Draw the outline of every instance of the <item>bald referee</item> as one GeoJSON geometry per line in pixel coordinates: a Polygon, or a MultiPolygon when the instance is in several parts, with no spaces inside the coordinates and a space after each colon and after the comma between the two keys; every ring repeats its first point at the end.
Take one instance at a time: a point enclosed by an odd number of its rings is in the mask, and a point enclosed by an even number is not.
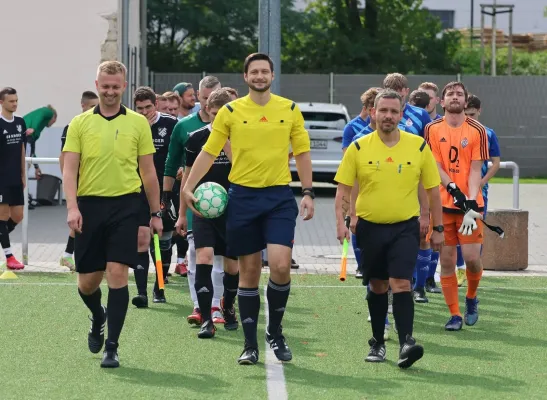
{"type": "Polygon", "coordinates": [[[65,152],[63,176],[68,212],[68,226],[75,231],[75,267],[78,274],[78,290],[81,298],[92,313],[91,326],[88,335],[88,348],[93,353],[99,353],[103,346],[108,309],[108,332],[101,367],[108,368],[119,368],[118,342],[123,326],[129,302],[128,279],[128,266],[138,263],[137,244],[139,222],[141,178],[148,200],[151,213],[150,227],[161,235],[162,227],[159,185],[153,161],[154,146],[150,126],[146,118],[121,105],[121,98],[126,86],[127,69],[124,65],[115,61],[107,61],[100,65],[97,72],[96,86],[100,103],[92,109],[74,118],[70,123],[63,152],[65,152]],[[100,285],[105,273],[108,286],[108,297],[107,308],[101,305],[101,292],[100,285]]]}
{"type": "Polygon", "coordinates": [[[285,311],[290,289],[291,257],[298,207],[289,184],[291,176],[287,159],[291,145],[303,189],[300,213],[306,221],[312,218],[314,210],[309,135],[305,129],[303,116],[295,102],[270,93],[270,88],[273,78],[273,63],[267,54],[255,53],[248,56],[244,63],[244,79],[249,88],[249,94],[226,105],[220,109],[212,126],[212,133],[195,161],[182,192],[189,207],[195,212],[193,190],[210,168],[229,138],[232,149],[232,167],[229,177],[230,185],[228,207],[226,211],[226,234],[228,257],[238,257],[240,270],[238,297],[240,316],[245,338],[245,347],[237,363],[244,365],[255,365],[258,361],[257,325],[260,307],[259,281],[262,267],[261,251],[267,247],[271,274],[267,290],[269,318],[266,334],[266,339],[279,361],[291,361],[292,354],[283,336],[281,322],[285,311]]]}
{"type": "Polygon", "coordinates": [[[434,250],[439,250],[443,243],[442,210],[439,188],[440,178],[433,155],[422,137],[398,130],[398,122],[402,119],[403,99],[397,92],[387,89],[376,96],[372,113],[377,130],[353,142],[345,153],[335,178],[338,183],[335,204],[337,227],[337,238],[342,242],[344,238],[349,239],[349,233],[343,220],[349,211],[351,189],[356,179],[360,188],[355,207],[358,221],[354,231],[361,254],[361,264],[364,285],[370,284],[370,291],[367,296],[373,336],[369,341],[370,349],[366,362],[385,362],[384,323],[388,308],[388,286],[393,290],[393,313],[398,331],[400,347],[398,364],[400,368],[408,368],[423,356],[423,347],[417,344],[412,336],[414,315],[414,302],[411,290],[411,282],[420,242],[418,184],[422,183],[428,194],[433,227],[431,243],[434,250]]]}

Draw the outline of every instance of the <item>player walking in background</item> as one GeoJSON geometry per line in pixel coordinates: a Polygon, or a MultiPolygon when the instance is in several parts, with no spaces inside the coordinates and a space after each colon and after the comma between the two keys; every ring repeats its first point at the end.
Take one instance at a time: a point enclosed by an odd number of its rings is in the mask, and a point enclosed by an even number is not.
{"type": "MultiPolygon", "coordinates": [[[[74,238],[75,234],[73,230],[70,231],[65,250],[60,260],[60,265],[67,267],[71,270],[69,271],[74,271],[75,267],[73,258],[74,248],[74,238]]],[[[84,91],[81,98],[81,103],[82,113],[83,113],[96,106],[99,101],[98,96],[94,92],[90,91],[84,91]]],[[[67,125],[63,130],[61,137],[61,152],[59,159],[61,174],[63,173],[64,158],[64,154],[62,151],[66,141],[66,138],[69,126],[67,125]]]]}
{"type": "MultiPolygon", "coordinates": [[[[423,90],[430,96],[430,103],[426,108],[432,120],[442,119],[442,115],[437,113],[437,106],[440,101],[438,94],[439,92],[438,86],[434,83],[430,82],[425,82],[420,85],[418,89],[423,90]]],[[[441,289],[437,285],[435,279],[435,274],[437,269],[439,258],[439,253],[433,251],[431,254],[431,258],[428,270],[427,278],[425,284],[425,290],[430,293],[442,293],[441,289]]]]}
{"type": "MultiPolygon", "coordinates": [[[[50,105],[36,109],[27,114],[23,117],[27,127],[27,149],[26,154],[30,157],[36,157],[36,143],[40,137],[43,130],[47,127],[51,127],[56,122],[57,116],[57,111],[50,105]]],[[[35,166],[35,173],[36,179],[40,179],[42,173],[37,163],[35,166]]]]}
{"type": "Polygon", "coordinates": [[[195,91],[191,83],[182,82],[173,87],[173,92],[179,96],[180,100],[180,107],[178,111],[178,120],[182,119],[192,114],[199,110],[195,110],[196,104],[196,98],[195,91]]]}
{"type": "Polygon", "coordinates": [[[97,72],[96,86],[100,101],[93,110],[75,117],[70,123],[64,149],[65,155],[63,174],[64,186],[67,202],[69,227],[75,231],[75,263],[78,274],[78,293],[92,314],[91,325],[88,335],[88,348],[93,353],[99,353],[103,347],[105,326],[108,322],[108,332],[101,367],[110,368],[119,367],[118,342],[124,324],[129,301],[128,278],[128,266],[137,263],[138,218],[141,207],[140,192],[142,183],[145,189],[151,210],[150,226],[157,234],[162,235],[159,186],[152,156],[155,151],[149,124],[145,118],[121,105],[121,97],[126,87],[127,68],[117,61],[107,61],[100,65],[97,72]],[[100,285],[105,272],[109,290],[107,308],[101,305],[101,292],[100,285]]]}
{"type": "Polygon", "coordinates": [[[165,95],[156,94],[156,108],[158,112],[163,113],[169,113],[168,110],[168,103],[167,99],[165,95]]]}
{"type": "Polygon", "coordinates": [[[369,111],[368,111],[365,103],[367,98],[367,91],[361,95],[360,99],[363,106],[361,111],[359,115],[350,121],[345,127],[343,132],[342,145],[342,151],[344,152],[351,143],[354,137],[360,132],[365,129],[368,124],[369,111]]]}
{"type": "Polygon", "coordinates": [[[15,88],[7,87],[0,90],[0,104],[2,108],[0,116],[0,242],[6,258],[6,267],[11,270],[24,270],[24,264],[18,261],[12,253],[9,235],[23,218],[24,210],[24,186],[26,182],[25,153],[25,146],[27,135],[27,129],[24,119],[14,115],[18,105],[18,96],[15,88]]]}
{"type": "Polygon", "coordinates": [[[292,354],[286,342],[281,325],[290,291],[291,258],[298,208],[291,189],[288,185],[291,180],[288,158],[291,145],[303,190],[300,212],[306,221],[312,218],[314,210],[309,135],[304,127],[304,119],[296,103],[271,93],[270,88],[274,78],[273,63],[267,54],[255,53],[248,56],[244,63],[244,78],[249,88],[249,94],[228,104],[218,112],[209,138],[193,165],[192,170],[184,187],[184,196],[189,207],[193,208],[194,197],[193,192],[197,184],[207,172],[229,138],[233,153],[228,206],[226,212],[227,224],[226,228],[229,256],[238,256],[240,272],[238,302],[245,339],[244,349],[238,360],[239,364],[256,364],[259,356],[257,334],[257,328],[260,305],[259,282],[261,270],[261,250],[268,248],[270,275],[267,291],[269,319],[265,338],[280,361],[292,360],[292,354]]]}
{"type": "Polygon", "coordinates": [[[426,91],[419,89],[412,92],[409,97],[409,104],[415,107],[421,108],[422,109],[426,109],[430,103],[431,100],[430,97],[426,91]]]}
{"type": "Polygon", "coordinates": [[[428,94],[430,98],[430,102],[426,108],[426,110],[429,114],[431,120],[441,119],[443,116],[437,113],[437,105],[439,104],[440,100],[438,95],[439,91],[438,87],[435,83],[429,82],[423,82],[418,88],[420,90],[424,90],[428,94]]]}
{"type": "Polygon", "coordinates": [[[162,95],[167,99],[167,104],[166,111],[160,111],[175,117],[176,119],[178,116],[178,111],[180,108],[181,102],[181,98],[174,92],[166,92],[162,95]]]}
{"type": "MultiPolygon", "coordinates": [[[[398,128],[403,106],[403,99],[396,91],[384,90],[377,95],[372,113],[376,118],[377,130],[355,141],[345,153],[335,178],[338,183],[335,204],[338,240],[342,241],[350,236],[343,220],[350,210],[350,191],[356,179],[359,183],[359,194],[355,208],[359,219],[355,229],[362,259],[364,286],[370,282],[371,289],[367,296],[373,336],[369,341],[370,349],[366,362],[384,362],[386,357],[386,348],[384,342],[384,321],[388,307],[388,286],[393,290],[393,312],[397,326],[400,346],[398,364],[400,368],[408,368],[423,356],[423,347],[417,344],[413,337],[414,303],[411,291],[411,281],[420,242],[418,183],[422,182],[430,199],[433,224],[437,227],[441,225],[442,213],[439,191],[440,178],[434,159],[423,138],[402,131],[398,128]]],[[[443,235],[436,231],[430,239],[437,250],[442,246],[443,235]]]]}
{"type": "MultiPolygon", "coordinates": [[[[163,182],[165,163],[171,136],[174,128],[177,123],[177,119],[170,115],[158,112],[156,108],[156,95],[150,87],[139,87],[134,94],[134,105],[137,112],[146,117],[151,129],[151,134],[155,149],[153,159],[158,182],[163,182]]],[[[149,268],[149,250],[152,255],[154,264],[156,256],[152,246],[150,246],[151,239],[150,224],[150,210],[145,191],[141,189],[141,210],[139,216],[138,251],[138,261],[133,267],[138,293],[132,300],[132,304],[139,308],[148,308],[147,284],[149,268]]],[[[163,267],[163,277],[165,281],[170,266],[172,255],[171,239],[176,219],[174,210],[168,209],[162,209],[163,225],[163,234],[160,240],[160,250],[163,267]]],[[[156,280],[153,292],[153,303],[166,303],[164,290],[159,288],[158,278],[156,270],[156,280]]]]}
{"type": "MultiPolygon", "coordinates": [[[[234,302],[237,292],[239,276],[237,258],[227,257],[226,233],[226,214],[212,219],[207,219],[193,214],[193,239],[196,252],[195,290],[197,295],[198,305],[202,318],[202,325],[198,334],[198,338],[212,338],[216,330],[213,319],[215,312],[220,312],[220,296],[218,296],[218,305],[214,301],[214,295],[218,288],[222,288],[224,292],[224,302],[221,318],[224,314],[222,322],[227,330],[237,329],[238,325],[234,306],[234,302]],[[219,277],[221,282],[215,282],[219,277]],[[218,256],[225,257],[218,260],[218,256]]],[[[210,169],[198,183],[197,187],[206,182],[216,182],[229,191],[229,182],[228,178],[231,168],[231,149],[228,141],[210,169]]],[[[185,173],[189,173],[199,153],[209,138],[211,131],[211,123],[191,134],[186,145],[186,169],[185,173]]],[[[206,110],[212,122],[221,107],[233,100],[227,89],[223,88],[212,92],[207,101],[206,110]]],[[[186,233],[186,203],[182,201],[176,229],[181,233],[186,233]]]]}
{"type": "Polygon", "coordinates": [[[466,325],[474,325],[478,319],[478,308],[477,291],[482,274],[481,247],[483,240],[483,222],[475,222],[475,218],[483,218],[479,213],[484,211],[484,202],[481,189],[481,170],[485,161],[489,160],[488,149],[488,134],[481,124],[465,115],[464,111],[468,97],[467,90],[461,82],[451,82],[443,88],[441,104],[445,111],[445,117],[428,125],[426,129],[426,139],[431,148],[437,162],[442,181],[441,194],[443,202],[443,219],[445,243],[440,255],[441,267],[441,284],[444,297],[450,311],[451,317],[445,326],[445,330],[454,331],[461,330],[463,324],[459,306],[457,277],[455,272],[456,264],[456,245],[460,245],[467,268],[466,272],[468,283],[466,298],[465,321],[466,325]]]}
{"type": "MultiPolygon", "coordinates": [[[[198,97],[199,101],[203,103],[203,107],[199,111],[179,120],[173,132],[166,162],[163,182],[162,209],[170,209],[173,204],[177,205],[181,202],[179,197],[183,172],[183,168],[185,161],[185,148],[189,133],[197,130],[207,125],[210,121],[209,117],[205,109],[206,103],[209,96],[213,91],[221,87],[220,81],[215,76],[206,76],[200,81],[198,97]]],[[[177,265],[175,271],[185,277],[188,273],[187,265],[184,262],[184,257],[190,249],[188,239],[178,235],[175,238],[177,249],[177,265]]],[[[187,216],[188,224],[187,231],[192,232],[192,221],[191,217],[192,213],[189,209],[187,216]]],[[[195,276],[190,273],[188,283],[191,289],[194,285],[195,276]]],[[[183,84],[179,84],[176,88],[181,86],[183,84]]],[[[193,87],[191,91],[193,98],[193,87]]],[[[175,206],[178,213],[178,206],[175,206]]],[[[191,267],[195,270],[195,266],[191,267]]]]}

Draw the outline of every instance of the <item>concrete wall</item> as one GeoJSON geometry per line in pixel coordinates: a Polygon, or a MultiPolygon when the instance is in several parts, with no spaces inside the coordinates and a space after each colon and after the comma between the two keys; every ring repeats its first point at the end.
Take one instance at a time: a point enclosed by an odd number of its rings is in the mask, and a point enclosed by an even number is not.
{"type": "MultiPolygon", "coordinates": [[[[0,87],[9,86],[15,87],[19,95],[19,104],[18,115],[23,115],[36,108],[50,103],[57,109],[58,117],[56,124],[50,128],[46,128],[37,144],[37,154],[41,157],[58,157],[60,150],[60,138],[63,128],[73,117],[81,112],[80,101],[81,93],[86,90],[95,90],[95,76],[97,67],[102,60],[121,59],[121,51],[119,47],[121,30],[117,22],[121,20],[121,0],[50,0],[46,1],[28,0],[21,0],[13,2],[1,2],[3,39],[2,47],[3,60],[0,64],[0,87]]],[[[131,46],[139,46],[140,31],[139,24],[139,0],[130,0],[130,14],[129,41],[131,46]]],[[[59,175],[59,165],[48,166],[42,165],[42,172],[59,175]]]]}

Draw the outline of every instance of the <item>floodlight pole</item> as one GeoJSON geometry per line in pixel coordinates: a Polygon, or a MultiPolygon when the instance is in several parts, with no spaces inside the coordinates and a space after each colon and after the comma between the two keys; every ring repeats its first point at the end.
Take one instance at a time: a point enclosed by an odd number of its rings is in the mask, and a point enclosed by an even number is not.
{"type": "Polygon", "coordinates": [[[488,15],[492,17],[492,44],[491,76],[496,76],[496,41],[497,37],[496,32],[496,15],[508,13],[509,15],[509,32],[508,55],[508,75],[512,75],[512,45],[513,37],[512,32],[513,26],[513,13],[514,5],[501,5],[496,3],[496,0],[493,0],[494,4],[480,4],[481,10],[481,60],[480,65],[481,71],[481,75],[483,75],[485,70],[484,61],[484,46],[485,48],[484,27],[485,15],[488,15]],[[487,8],[493,11],[486,11],[487,8]]]}
{"type": "Polygon", "coordinates": [[[274,64],[275,79],[272,83],[271,91],[280,96],[281,66],[281,7],[280,0],[259,0],[259,52],[267,54],[270,56],[274,64]]]}

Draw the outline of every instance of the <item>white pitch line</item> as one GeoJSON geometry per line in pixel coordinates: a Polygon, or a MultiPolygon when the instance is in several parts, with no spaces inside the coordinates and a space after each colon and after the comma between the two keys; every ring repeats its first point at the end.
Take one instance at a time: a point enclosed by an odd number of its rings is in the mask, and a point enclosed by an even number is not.
{"type": "MultiPolygon", "coordinates": [[[[267,385],[268,400],[288,400],[288,395],[284,374],[283,365],[280,361],[279,362],[269,344],[265,340],[265,361],[267,385]]],[[[269,313],[267,297],[267,285],[264,285],[264,292],[265,316],[267,326],[269,319],[269,313]]]]}

